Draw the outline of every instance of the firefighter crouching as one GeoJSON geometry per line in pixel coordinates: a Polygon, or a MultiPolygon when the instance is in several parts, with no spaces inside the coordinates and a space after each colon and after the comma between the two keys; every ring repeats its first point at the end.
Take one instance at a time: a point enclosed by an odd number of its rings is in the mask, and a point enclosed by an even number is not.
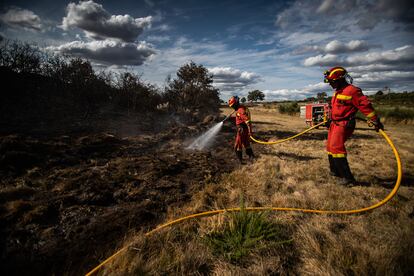
{"type": "Polygon", "coordinates": [[[352,134],[355,128],[355,113],[359,110],[374,124],[376,131],[384,128],[379,118],[376,114],[368,98],[362,93],[361,89],[352,84],[352,79],[343,67],[336,67],[324,72],[324,81],[328,83],[335,90],[331,102],[331,115],[327,143],[327,149],[331,174],[341,178],[341,184],[347,185],[351,185],[356,183],[355,179],[350,169],[347,159],[347,153],[345,147],[345,142],[352,134]]]}
{"type": "Polygon", "coordinates": [[[236,113],[235,120],[237,131],[234,148],[238,159],[241,164],[243,159],[242,156],[242,150],[244,146],[246,153],[249,157],[250,160],[254,159],[253,151],[251,147],[249,138],[252,134],[252,130],[250,113],[247,107],[239,103],[239,98],[236,96],[232,96],[228,102],[229,106],[234,109],[236,113]]]}

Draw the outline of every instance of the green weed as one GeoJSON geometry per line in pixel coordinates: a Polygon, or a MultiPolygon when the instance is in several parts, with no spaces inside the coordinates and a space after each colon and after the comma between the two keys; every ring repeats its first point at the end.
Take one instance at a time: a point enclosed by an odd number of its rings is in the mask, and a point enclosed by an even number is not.
{"type": "Polygon", "coordinates": [[[269,247],[291,242],[292,239],[286,239],[286,230],[279,224],[267,220],[267,212],[247,212],[243,204],[241,204],[241,212],[231,212],[227,214],[229,219],[222,230],[210,233],[204,239],[207,244],[212,250],[214,254],[223,256],[232,263],[239,263],[252,252],[269,247]]]}

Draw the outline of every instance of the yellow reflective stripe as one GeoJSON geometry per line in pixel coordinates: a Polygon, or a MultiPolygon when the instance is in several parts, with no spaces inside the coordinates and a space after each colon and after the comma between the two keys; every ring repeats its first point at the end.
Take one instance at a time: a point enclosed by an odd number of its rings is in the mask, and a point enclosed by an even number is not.
{"type": "Polygon", "coordinates": [[[328,77],[331,77],[335,72],[339,71],[343,71],[345,70],[341,68],[337,68],[339,69],[336,69],[331,72],[330,73],[328,77]]]}
{"type": "Polygon", "coordinates": [[[332,157],[335,158],[342,158],[346,157],[346,154],[341,154],[343,153],[339,154],[335,154],[331,153],[332,157]]]}
{"type": "Polygon", "coordinates": [[[367,115],[365,115],[369,118],[371,118],[376,115],[375,111],[372,112],[367,115]]]}
{"type": "Polygon", "coordinates": [[[342,95],[343,94],[339,94],[335,97],[338,99],[343,100],[351,100],[352,98],[352,96],[342,95]]]}

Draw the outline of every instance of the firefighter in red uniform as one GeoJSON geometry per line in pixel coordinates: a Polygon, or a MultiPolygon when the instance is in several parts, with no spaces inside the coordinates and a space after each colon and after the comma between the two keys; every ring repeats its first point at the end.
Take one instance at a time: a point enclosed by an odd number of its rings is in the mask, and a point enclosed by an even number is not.
{"type": "Polygon", "coordinates": [[[242,150],[244,146],[246,153],[249,157],[250,160],[254,159],[254,154],[250,144],[249,138],[252,134],[252,129],[251,122],[250,113],[247,107],[239,103],[239,98],[236,96],[232,96],[228,102],[229,106],[235,110],[236,114],[235,121],[237,129],[237,133],[235,141],[234,150],[235,148],[236,155],[240,162],[242,162],[242,150]]]}
{"type": "Polygon", "coordinates": [[[359,110],[374,124],[376,131],[384,128],[379,118],[367,97],[362,93],[361,89],[352,84],[352,79],[343,67],[334,67],[324,73],[324,81],[328,83],[335,91],[332,97],[331,104],[331,114],[327,144],[327,148],[331,174],[338,177],[342,178],[341,183],[347,185],[355,183],[355,179],[349,167],[347,159],[347,153],[344,145],[346,141],[352,134],[355,128],[355,113],[359,110]]]}

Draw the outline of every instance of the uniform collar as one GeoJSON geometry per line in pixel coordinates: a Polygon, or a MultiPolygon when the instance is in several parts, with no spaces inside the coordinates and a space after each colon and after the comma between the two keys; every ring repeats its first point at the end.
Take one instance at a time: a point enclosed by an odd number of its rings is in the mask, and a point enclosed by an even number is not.
{"type": "Polygon", "coordinates": [[[335,89],[335,94],[338,94],[343,92],[343,90],[344,90],[350,85],[352,84],[348,84],[346,85],[340,89],[336,90],[335,89]]]}

